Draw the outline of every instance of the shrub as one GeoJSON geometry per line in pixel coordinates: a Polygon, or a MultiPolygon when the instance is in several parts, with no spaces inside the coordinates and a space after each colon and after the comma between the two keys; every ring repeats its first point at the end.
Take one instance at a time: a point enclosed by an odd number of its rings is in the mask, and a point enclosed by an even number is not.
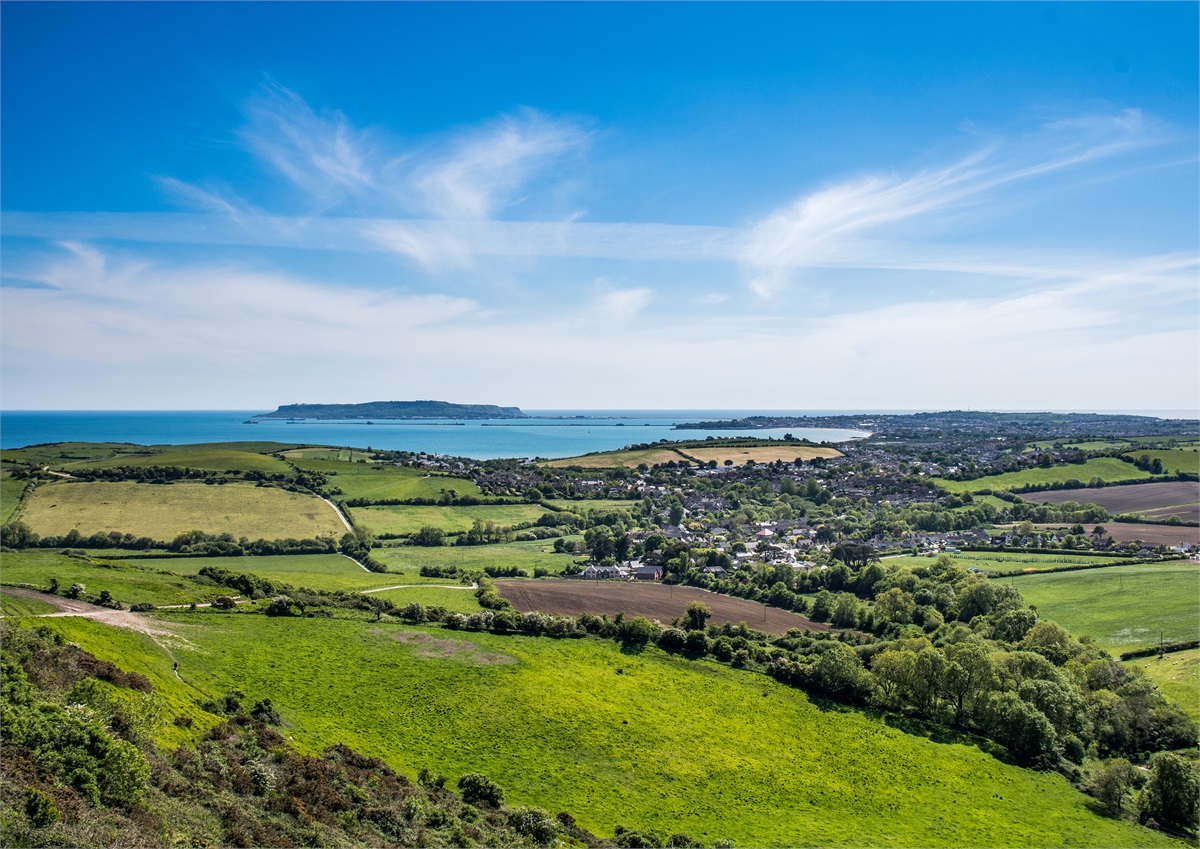
{"type": "Polygon", "coordinates": [[[477,806],[481,804],[495,808],[499,808],[503,804],[504,796],[502,789],[485,775],[478,773],[469,773],[460,777],[457,785],[465,803],[477,806]]]}

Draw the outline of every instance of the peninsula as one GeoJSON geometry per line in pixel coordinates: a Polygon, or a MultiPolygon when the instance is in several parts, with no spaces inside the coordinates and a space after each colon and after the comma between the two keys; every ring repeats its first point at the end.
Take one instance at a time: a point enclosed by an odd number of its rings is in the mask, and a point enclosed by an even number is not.
{"type": "Polygon", "coordinates": [[[261,414],[255,418],[353,419],[514,419],[530,418],[517,407],[502,407],[494,405],[470,404],[460,404],[430,400],[410,401],[381,401],[353,404],[296,404],[282,405],[274,412],[261,414]]]}

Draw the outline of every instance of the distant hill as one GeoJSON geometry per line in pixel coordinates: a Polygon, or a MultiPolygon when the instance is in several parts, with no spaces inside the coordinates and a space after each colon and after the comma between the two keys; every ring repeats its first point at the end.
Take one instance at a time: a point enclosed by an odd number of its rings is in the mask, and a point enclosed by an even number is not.
{"type": "Polygon", "coordinates": [[[281,405],[276,411],[258,416],[262,418],[351,419],[508,419],[529,417],[517,407],[502,407],[494,405],[460,404],[429,400],[411,401],[380,401],[355,404],[301,404],[281,405]]]}

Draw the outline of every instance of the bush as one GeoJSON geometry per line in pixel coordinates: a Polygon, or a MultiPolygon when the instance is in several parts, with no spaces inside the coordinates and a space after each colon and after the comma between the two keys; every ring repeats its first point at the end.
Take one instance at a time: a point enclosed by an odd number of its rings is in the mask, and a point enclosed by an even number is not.
{"type": "Polygon", "coordinates": [[[481,804],[495,808],[499,808],[503,804],[504,796],[502,789],[485,775],[478,773],[471,773],[461,776],[457,784],[465,803],[477,806],[481,804]]]}

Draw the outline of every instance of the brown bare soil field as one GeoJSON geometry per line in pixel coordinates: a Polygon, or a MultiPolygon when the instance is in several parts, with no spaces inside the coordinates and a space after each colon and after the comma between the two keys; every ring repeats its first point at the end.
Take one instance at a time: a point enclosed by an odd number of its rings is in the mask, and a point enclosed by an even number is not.
{"type": "Polygon", "coordinates": [[[742,465],[748,460],[753,460],[757,463],[774,463],[777,459],[789,464],[798,458],[807,461],[818,457],[831,458],[842,456],[841,452],[833,448],[812,446],[770,446],[741,448],[733,447],[705,448],[690,448],[680,449],[683,454],[704,462],[715,461],[721,466],[729,459],[736,465],[742,465]]]}
{"type": "MultiPolygon", "coordinates": [[[[1106,522],[1101,525],[1116,542],[1126,542],[1132,540],[1139,540],[1151,546],[1166,545],[1170,546],[1185,542],[1200,544],[1200,528],[1191,526],[1173,526],[1169,525],[1113,522],[1106,522]]],[[[1068,528],[1070,524],[1056,523],[1042,523],[1034,525],[1040,529],[1053,529],[1058,530],[1068,528]]],[[[1089,533],[1095,525],[1089,524],[1084,526],[1089,533]]],[[[1013,527],[1013,525],[1000,525],[999,527],[1013,527]]]]}
{"type": "Polygon", "coordinates": [[[1046,503],[1059,504],[1069,501],[1098,504],[1113,514],[1138,513],[1154,518],[1165,519],[1177,514],[1184,521],[1200,521],[1200,482],[1167,482],[1030,493],[1020,495],[1024,500],[1037,504],[1046,503]]]}
{"type": "Polygon", "coordinates": [[[496,581],[497,592],[522,612],[539,611],[550,614],[576,616],[582,613],[635,616],[639,615],[666,625],[683,614],[692,601],[701,601],[712,610],[711,624],[746,622],[749,627],[767,633],[782,634],[793,628],[815,631],[831,630],[829,626],[780,609],[692,587],[617,581],[588,581],[580,579],[496,581]]]}

